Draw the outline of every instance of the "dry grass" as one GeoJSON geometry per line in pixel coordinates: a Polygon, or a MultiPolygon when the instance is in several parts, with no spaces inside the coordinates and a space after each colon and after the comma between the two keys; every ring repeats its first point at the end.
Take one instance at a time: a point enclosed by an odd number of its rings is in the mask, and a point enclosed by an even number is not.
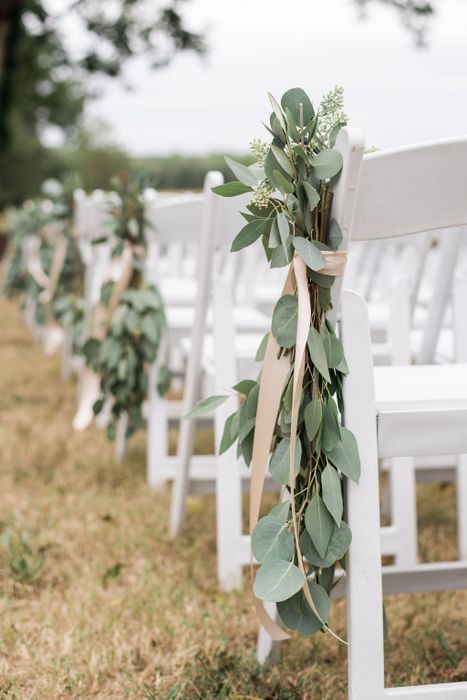
{"type": "MultiPolygon", "coordinates": [[[[83,435],[73,434],[70,425],[75,405],[75,386],[61,379],[58,359],[45,358],[17,317],[16,308],[1,301],[2,333],[0,339],[0,507],[3,544],[0,548],[0,698],[112,698],[165,698],[169,699],[252,698],[341,700],[346,697],[346,650],[326,635],[284,643],[281,663],[273,669],[259,670],[254,660],[256,622],[247,592],[229,595],[218,592],[215,575],[214,510],[212,499],[191,498],[185,537],[174,546],[167,538],[168,497],[151,494],[144,482],[145,435],[135,437],[124,465],[114,465],[112,448],[95,428],[83,435]],[[25,549],[20,537],[23,532],[29,533],[30,549],[25,549]],[[8,554],[5,543],[8,536],[13,550],[8,554]]],[[[467,679],[467,592],[398,596],[387,600],[390,640],[387,644],[387,683],[394,684],[467,679]]],[[[425,559],[455,557],[454,493],[452,487],[425,486],[420,492],[421,551],[425,559]]],[[[332,622],[337,631],[344,631],[344,604],[337,604],[332,622]]]]}

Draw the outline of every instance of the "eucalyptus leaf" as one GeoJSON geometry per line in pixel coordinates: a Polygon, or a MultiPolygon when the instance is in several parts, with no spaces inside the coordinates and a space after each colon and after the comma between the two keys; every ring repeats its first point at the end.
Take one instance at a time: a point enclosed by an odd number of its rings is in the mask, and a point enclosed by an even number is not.
{"type": "Polygon", "coordinates": [[[326,324],[322,324],[320,332],[329,368],[337,368],[343,359],[343,349],[340,341],[333,332],[332,332],[327,328],[326,324]]]}
{"type": "Polygon", "coordinates": [[[245,402],[245,414],[247,419],[255,418],[256,416],[257,407],[259,394],[259,383],[255,383],[255,386],[251,388],[247,395],[245,402]]]}
{"type": "Polygon", "coordinates": [[[273,313],[271,330],[279,345],[285,348],[292,348],[296,341],[298,313],[298,301],[296,297],[292,295],[286,294],[281,297],[276,304],[273,313]]]}
{"type": "Polygon", "coordinates": [[[338,469],[346,476],[351,479],[357,484],[360,477],[361,468],[358,447],[355,437],[351,431],[341,426],[341,441],[332,450],[327,453],[328,458],[334,465],[338,469]]]}
{"type": "Polygon", "coordinates": [[[231,398],[227,395],[214,395],[203,400],[198,403],[189,413],[184,416],[185,419],[189,419],[198,418],[202,416],[213,412],[216,408],[222,404],[228,399],[231,398]]]}
{"type": "Polygon", "coordinates": [[[311,161],[312,173],[320,180],[324,180],[332,178],[341,171],[343,163],[342,155],[337,151],[333,149],[324,149],[317,154],[311,161]]]}
{"type": "Polygon", "coordinates": [[[321,475],[322,491],[322,497],[327,509],[328,509],[338,527],[340,526],[343,510],[343,504],[341,480],[335,468],[328,463],[321,475]]]}
{"type": "Polygon", "coordinates": [[[328,230],[327,240],[328,244],[333,251],[338,250],[342,244],[343,238],[342,232],[339,224],[336,219],[332,218],[330,222],[328,230]]]}
{"type": "Polygon", "coordinates": [[[324,557],[321,557],[314,545],[307,531],[303,531],[300,538],[300,544],[301,550],[308,562],[314,566],[321,568],[330,568],[336,561],[340,561],[345,555],[351,543],[352,536],[348,524],[342,520],[339,528],[333,521],[333,527],[330,540],[324,557]]]}
{"type": "Polygon", "coordinates": [[[307,438],[311,442],[316,436],[321,425],[322,419],[322,402],[316,396],[306,405],[304,413],[304,419],[307,438]]]}
{"type": "Polygon", "coordinates": [[[268,92],[268,96],[274,113],[281,127],[285,132],[286,126],[283,113],[280,106],[272,94],[268,92]]]}
{"type": "Polygon", "coordinates": [[[227,164],[232,171],[235,176],[242,184],[249,187],[254,187],[258,185],[258,181],[255,175],[249,167],[230,158],[225,155],[225,160],[227,164]]]}
{"type": "Polygon", "coordinates": [[[272,152],[275,158],[279,164],[288,175],[293,176],[293,169],[289,158],[282,149],[277,146],[273,144],[271,147],[272,152]]]}
{"type": "Polygon", "coordinates": [[[292,260],[293,244],[292,246],[293,237],[290,235],[286,242],[284,251],[284,246],[279,246],[274,249],[272,254],[271,261],[271,268],[276,268],[283,267],[289,264],[292,260]]]}
{"type": "Polygon", "coordinates": [[[256,352],[255,359],[256,362],[260,362],[264,360],[267,345],[269,338],[269,332],[264,335],[256,352]]]}
{"type": "Polygon", "coordinates": [[[317,330],[311,325],[309,332],[307,342],[311,360],[317,370],[328,383],[331,383],[326,355],[321,336],[317,330]]]}
{"type": "Polygon", "coordinates": [[[293,238],[293,246],[302,258],[307,266],[313,270],[320,270],[325,266],[326,262],[324,257],[316,245],[311,241],[302,237],[297,236],[293,238]]]}
{"type": "Polygon", "coordinates": [[[252,244],[261,237],[264,232],[266,225],[265,221],[262,219],[256,219],[246,224],[237,235],[231,245],[231,252],[236,252],[252,244]]]}
{"type": "Polygon", "coordinates": [[[237,411],[230,416],[226,420],[219,448],[219,455],[220,455],[227,451],[235,441],[238,436],[238,424],[236,431],[235,428],[238,418],[237,411]]]}
{"type": "Polygon", "coordinates": [[[278,603],[277,607],[278,613],[284,625],[304,636],[310,636],[323,628],[323,622],[327,623],[329,618],[330,604],[330,600],[328,595],[322,586],[313,581],[308,581],[308,586],[310,594],[319,616],[319,619],[311,608],[307,600],[303,591],[300,591],[290,598],[278,603]]]}
{"type": "Polygon", "coordinates": [[[281,245],[281,239],[277,219],[277,217],[275,217],[272,224],[268,242],[269,248],[274,249],[281,245]]]}
{"type": "Polygon", "coordinates": [[[273,506],[269,514],[270,515],[279,520],[283,523],[287,522],[289,518],[290,508],[290,501],[285,501],[273,506]]]}
{"type": "Polygon", "coordinates": [[[313,542],[320,556],[324,556],[330,540],[333,524],[333,519],[319,494],[315,492],[305,512],[305,527],[313,542]]]}
{"type": "Polygon", "coordinates": [[[323,405],[323,416],[321,440],[323,450],[327,453],[333,449],[341,441],[341,433],[338,420],[336,406],[332,398],[326,401],[323,405]]]}
{"type": "Polygon", "coordinates": [[[345,375],[348,374],[349,370],[346,360],[344,356],[339,364],[338,366],[337,364],[336,370],[337,370],[345,375]]]}
{"type": "MultiPolygon", "coordinates": [[[[291,442],[289,437],[285,437],[278,442],[270,460],[269,466],[269,470],[271,477],[276,483],[285,485],[290,483],[290,444],[291,442]]],[[[295,455],[295,476],[299,473],[302,451],[301,443],[297,436],[296,442],[295,455]]]]}
{"type": "Polygon", "coordinates": [[[294,192],[294,187],[282,174],[279,170],[275,169],[273,172],[276,180],[279,184],[281,190],[286,193],[290,193],[290,194],[294,192]]]}
{"type": "Polygon", "coordinates": [[[256,597],[262,600],[272,602],[279,602],[288,599],[300,590],[304,584],[304,578],[302,572],[295,564],[281,560],[267,561],[257,570],[254,585],[254,592],[256,597]]]}
{"type": "Polygon", "coordinates": [[[290,234],[290,227],[289,222],[286,216],[282,211],[277,215],[276,220],[280,238],[284,252],[284,253],[287,258],[287,253],[289,241],[291,237],[290,234]]]}
{"type": "Polygon", "coordinates": [[[309,205],[311,210],[314,210],[318,205],[320,201],[320,196],[316,189],[309,183],[305,181],[303,185],[307,198],[309,205]]]}
{"type": "Polygon", "coordinates": [[[252,550],[254,555],[258,562],[264,562],[274,560],[292,561],[294,557],[295,548],[293,535],[282,521],[270,515],[260,518],[253,531],[251,541],[252,550]]]}
{"type": "Polygon", "coordinates": [[[248,395],[249,393],[258,383],[253,380],[247,379],[241,381],[232,387],[234,391],[238,392],[239,394],[248,395]]]}
{"type": "Polygon", "coordinates": [[[149,341],[155,344],[159,342],[160,335],[157,327],[152,316],[150,315],[145,315],[142,322],[142,331],[149,341]]]}
{"type": "Polygon", "coordinates": [[[304,90],[300,88],[292,88],[285,92],[281,99],[281,105],[284,110],[289,109],[293,116],[294,120],[297,125],[300,125],[300,114],[301,112],[300,105],[302,105],[303,124],[306,125],[315,117],[315,111],[311,102],[308,96],[304,90]]]}
{"type": "Polygon", "coordinates": [[[234,197],[252,191],[252,187],[244,184],[238,181],[232,181],[212,188],[212,191],[216,194],[220,196],[229,197],[234,197]]]}

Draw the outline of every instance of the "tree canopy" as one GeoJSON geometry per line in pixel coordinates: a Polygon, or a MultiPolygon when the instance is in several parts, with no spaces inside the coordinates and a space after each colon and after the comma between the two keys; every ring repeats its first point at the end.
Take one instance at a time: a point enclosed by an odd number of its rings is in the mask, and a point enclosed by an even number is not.
{"type": "Polygon", "coordinates": [[[56,126],[66,130],[75,126],[81,113],[86,92],[86,76],[99,73],[114,77],[120,75],[126,61],[135,56],[144,54],[155,68],[167,65],[178,51],[193,51],[201,55],[206,49],[202,35],[189,31],[184,22],[181,9],[188,0],[171,0],[170,4],[157,7],[152,0],[116,0],[112,2],[97,2],[93,0],[66,0],[59,5],[60,10],[53,12],[47,0],[2,0],[0,8],[0,150],[5,150],[11,143],[16,128],[34,132],[37,137],[46,126],[56,126]],[[84,49],[72,51],[62,37],[61,20],[71,14],[80,28],[84,49]]]}

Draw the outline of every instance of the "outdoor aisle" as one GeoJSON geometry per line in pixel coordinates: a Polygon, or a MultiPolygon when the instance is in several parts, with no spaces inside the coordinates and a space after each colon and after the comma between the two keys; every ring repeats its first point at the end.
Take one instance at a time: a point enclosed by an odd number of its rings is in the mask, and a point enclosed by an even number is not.
{"type": "MultiPolygon", "coordinates": [[[[248,594],[222,594],[217,590],[214,549],[214,514],[212,500],[191,499],[186,536],[174,547],[167,539],[168,498],[149,492],[144,479],[145,434],[131,440],[128,457],[120,467],[113,464],[113,447],[95,427],[84,434],[74,434],[70,426],[75,407],[75,384],[61,379],[59,358],[46,358],[17,314],[16,305],[0,301],[1,332],[0,355],[0,697],[4,698],[187,698],[233,698],[246,695],[266,699],[311,699],[319,686],[322,699],[340,700],[346,697],[346,650],[329,637],[325,640],[302,639],[283,647],[284,662],[274,670],[258,671],[253,658],[257,626],[248,594]]],[[[396,597],[387,605],[390,639],[388,646],[388,680],[391,684],[461,679],[467,671],[455,648],[465,634],[465,625],[458,612],[467,606],[467,592],[396,597]]],[[[454,489],[426,486],[420,491],[421,551],[424,558],[455,558],[454,520],[445,521],[445,513],[454,512],[454,489]]],[[[343,604],[338,604],[332,626],[343,632],[343,604]]]]}

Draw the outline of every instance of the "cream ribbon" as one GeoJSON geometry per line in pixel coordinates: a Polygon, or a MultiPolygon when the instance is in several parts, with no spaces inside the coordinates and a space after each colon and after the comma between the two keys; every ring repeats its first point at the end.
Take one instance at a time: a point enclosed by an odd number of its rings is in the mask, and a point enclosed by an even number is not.
{"type": "Polygon", "coordinates": [[[58,234],[53,251],[53,256],[46,286],[44,290],[39,294],[39,299],[43,304],[47,304],[51,302],[56,290],[65,261],[67,250],[67,240],[63,234],[58,234]]]}
{"type": "MultiPolygon", "coordinates": [[[[251,536],[259,518],[260,509],[272,440],[285,382],[291,363],[289,357],[280,352],[280,346],[270,332],[261,374],[251,468],[250,507],[250,516],[249,531],[251,536]]],[[[298,306],[297,333],[293,374],[290,457],[290,488],[294,537],[297,549],[298,565],[304,577],[304,595],[314,613],[322,621],[310,594],[302,557],[299,546],[298,529],[294,498],[295,480],[295,457],[298,417],[305,366],[307,338],[311,324],[311,312],[306,265],[301,257],[295,254],[287,275],[282,294],[290,294],[297,290],[298,306]]],[[[254,596],[254,604],[259,620],[274,641],[281,641],[291,637],[267,612],[262,601],[254,596]]],[[[318,273],[341,277],[344,273],[346,261],[346,251],[325,251],[326,266],[318,273]]],[[[251,555],[250,571],[253,579],[253,559],[251,555]]]]}
{"type": "MultiPolygon", "coordinates": [[[[96,305],[91,317],[90,337],[103,341],[113,314],[122,296],[129,286],[133,270],[133,256],[139,252],[128,245],[120,257],[113,261],[113,267],[109,272],[109,279],[114,281],[110,299],[107,305],[101,302],[96,305]]],[[[73,421],[74,429],[80,431],[88,427],[91,423],[94,417],[92,406],[100,394],[100,377],[89,367],[85,366],[82,375],[80,394],[77,411],[73,421]]]]}

